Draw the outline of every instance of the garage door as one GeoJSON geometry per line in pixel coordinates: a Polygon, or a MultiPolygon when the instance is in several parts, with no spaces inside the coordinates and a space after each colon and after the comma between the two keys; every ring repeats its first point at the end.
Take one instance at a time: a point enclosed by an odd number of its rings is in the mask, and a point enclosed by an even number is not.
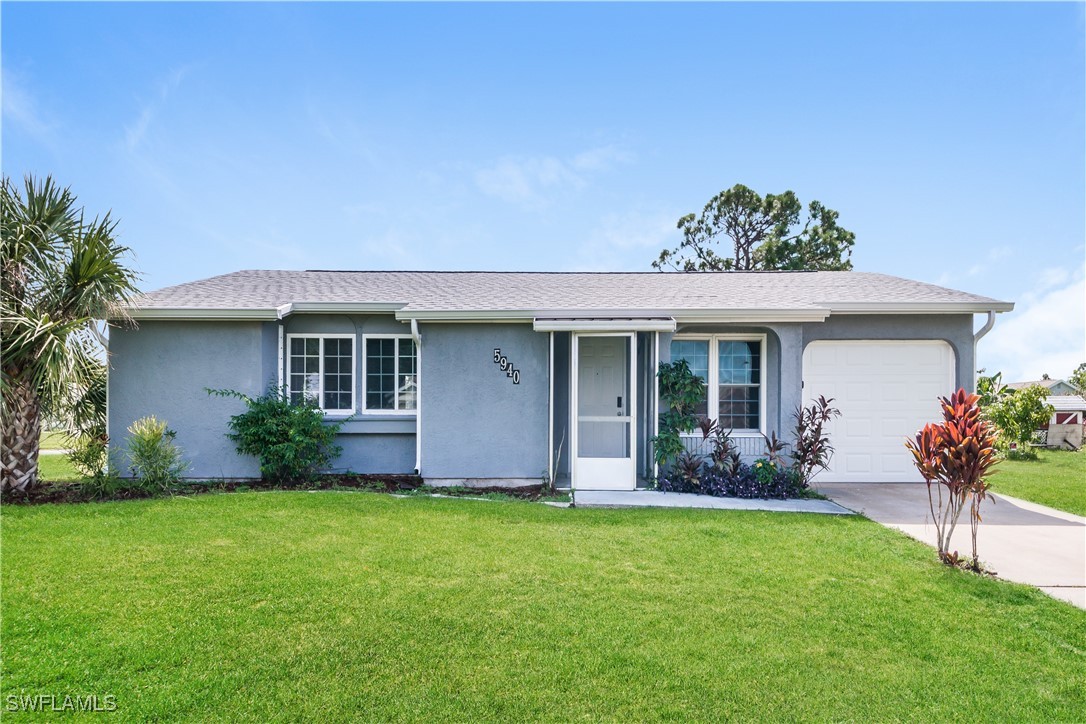
{"type": "Polygon", "coordinates": [[[819,474],[815,480],[825,482],[909,482],[921,480],[904,445],[905,438],[911,436],[926,423],[941,419],[937,398],[949,394],[954,388],[954,355],[948,344],[941,341],[815,341],[806,347],[803,358],[804,398],[808,403],[820,395],[835,399],[834,405],[843,413],[828,429],[835,453],[829,469],[819,474]]]}

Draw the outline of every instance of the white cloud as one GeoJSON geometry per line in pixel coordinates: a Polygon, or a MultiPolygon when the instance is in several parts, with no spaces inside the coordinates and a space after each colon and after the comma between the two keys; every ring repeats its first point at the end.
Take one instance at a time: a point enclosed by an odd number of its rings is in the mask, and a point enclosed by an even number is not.
{"type": "Polygon", "coordinates": [[[58,123],[47,117],[22,77],[5,67],[0,78],[2,85],[2,118],[20,129],[33,139],[51,150],[56,150],[58,123]]]}
{"type": "Polygon", "coordinates": [[[651,271],[651,264],[663,248],[675,245],[677,236],[676,221],[681,215],[679,211],[667,210],[648,211],[638,210],[625,214],[610,213],[602,218],[580,249],[577,269],[587,271],[614,271],[618,270],[651,271]]]}
{"type": "Polygon", "coordinates": [[[1073,272],[1063,268],[1050,268],[1040,273],[1035,290],[1021,296],[1013,313],[997,316],[995,328],[978,344],[978,366],[990,372],[1002,371],[1004,381],[1039,379],[1044,372],[1056,378],[1066,376],[1086,359],[1086,276],[1081,269],[1073,272]]]}
{"type": "Polygon", "coordinates": [[[178,87],[188,72],[188,67],[181,67],[172,71],[158,83],[155,95],[150,101],[143,103],[134,122],[124,127],[124,135],[125,147],[132,152],[142,144],[151,124],[169,97],[178,87]]]}
{"type": "Polygon", "coordinates": [[[629,163],[634,159],[633,154],[613,146],[602,146],[584,151],[566,159],[550,156],[506,156],[475,172],[475,182],[480,191],[504,201],[532,209],[540,209],[546,207],[555,193],[571,190],[582,190],[587,184],[589,175],[606,171],[618,164],[629,163]]]}
{"type": "MultiPolygon", "coordinates": [[[[990,269],[992,265],[1009,257],[1012,252],[1011,246],[1003,245],[989,250],[982,262],[973,264],[964,274],[965,278],[973,278],[990,269]]],[[[939,276],[934,283],[940,286],[951,286],[961,281],[963,274],[956,271],[946,271],[939,276]]]]}

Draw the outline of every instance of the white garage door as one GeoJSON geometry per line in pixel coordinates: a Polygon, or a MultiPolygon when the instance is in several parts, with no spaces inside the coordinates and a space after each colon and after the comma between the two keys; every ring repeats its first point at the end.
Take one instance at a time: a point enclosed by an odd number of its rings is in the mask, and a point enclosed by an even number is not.
{"type": "Polygon", "coordinates": [[[835,399],[834,405],[843,413],[828,429],[835,452],[830,468],[817,476],[816,480],[824,482],[909,482],[921,480],[904,445],[905,438],[913,436],[924,424],[941,419],[937,398],[951,393],[954,385],[954,355],[948,344],[941,341],[816,341],[808,345],[803,356],[804,399],[807,403],[821,395],[835,399]]]}

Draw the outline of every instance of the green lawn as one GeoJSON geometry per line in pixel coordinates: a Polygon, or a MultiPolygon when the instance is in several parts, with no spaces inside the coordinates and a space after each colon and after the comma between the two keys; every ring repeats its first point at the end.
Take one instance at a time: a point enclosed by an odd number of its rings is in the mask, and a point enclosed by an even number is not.
{"type": "Polygon", "coordinates": [[[42,431],[39,441],[40,449],[66,449],[70,447],[72,441],[64,431],[55,430],[53,431],[42,431]]]}
{"type": "Polygon", "coordinates": [[[996,468],[997,473],[991,476],[990,481],[994,491],[1038,503],[1086,517],[1086,452],[1055,451],[1042,449],[1038,451],[1039,460],[1034,461],[1002,460],[996,468]]]}
{"type": "Polygon", "coordinates": [[[77,481],[82,478],[72,465],[65,454],[40,454],[38,460],[40,480],[47,482],[70,482],[77,481]]]}
{"type": "Polygon", "coordinates": [[[268,492],[61,506],[2,507],[2,693],[114,694],[120,716],[130,719],[367,720],[611,719],[1079,720],[1086,709],[1086,613],[1029,588],[979,577],[939,566],[931,549],[863,518],[719,511],[557,509],[538,504],[403,498],[356,492],[268,492]]]}

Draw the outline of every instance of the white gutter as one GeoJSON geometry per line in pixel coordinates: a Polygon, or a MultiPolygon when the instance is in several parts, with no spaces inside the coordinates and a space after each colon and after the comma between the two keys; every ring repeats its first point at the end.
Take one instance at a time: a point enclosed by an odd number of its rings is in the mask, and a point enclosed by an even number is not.
{"type": "Polygon", "coordinates": [[[417,320],[411,319],[411,334],[416,346],[416,408],[415,412],[416,430],[415,436],[416,452],[415,471],[417,475],[421,475],[421,451],[422,447],[421,432],[422,402],[422,386],[421,373],[422,367],[421,334],[419,330],[417,320]]]}
{"type": "Polygon", "coordinates": [[[403,308],[406,304],[395,302],[323,302],[298,301],[274,307],[260,308],[163,307],[130,307],[125,310],[133,319],[156,320],[268,320],[281,319],[289,314],[308,313],[357,313],[394,312],[403,308]]]}
{"type": "Polygon", "coordinates": [[[915,314],[920,313],[943,314],[968,314],[1013,311],[1014,303],[991,300],[987,302],[888,302],[884,303],[858,302],[825,303],[828,312],[834,314],[915,314]]]}
{"type": "Polygon", "coordinates": [[[400,322],[415,319],[421,321],[496,323],[534,323],[538,319],[553,320],[658,319],[674,319],[677,323],[782,322],[823,322],[830,314],[830,309],[819,307],[795,309],[593,309],[559,310],[552,309],[536,310],[528,309],[506,310],[413,310],[405,307],[394,314],[400,322]]]}
{"type": "Polygon", "coordinates": [[[125,310],[132,319],[141,320],[195,320],[246,321],[252,320],[261,321],[272,321],[278,319],[278,313],[276,308],[245,309],[229,308],[153,307],[151,308],[130,308],[125,310]]]}

